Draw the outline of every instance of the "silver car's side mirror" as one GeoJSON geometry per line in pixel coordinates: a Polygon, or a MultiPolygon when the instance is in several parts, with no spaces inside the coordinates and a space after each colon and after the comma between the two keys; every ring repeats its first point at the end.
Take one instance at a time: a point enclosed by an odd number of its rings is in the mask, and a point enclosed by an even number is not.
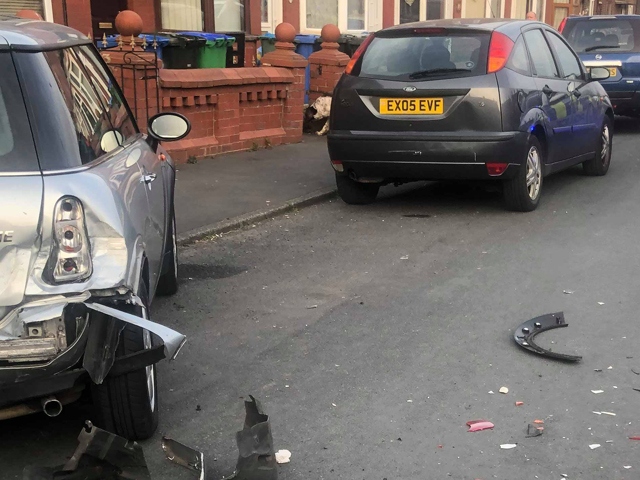
{"type": "Polygon", "coordinates": [[[150,118],[148,124],[148,132],[151,137],[160,141],[177,141],[187,136],[191,129],[191,124],[187,118],[180,114],[172,112],[165,113],[160,113],[150,118]]]}
{"type": "Polygon", "coordinates": [[[122,135],[119,131],[115,130],[109,130],[103,134],[100,143],[100,147],[102,151],[106,153],[110,152],[118,147],[122,144],[124,139],[122,135]]]}
{"type": "Polygon", "coordinates": [[[592,67],[590,70],[590,80],[595,81],[605,80],[609,78],[610,78],[611,75],[609,69],[602,67],[592,67]]]}

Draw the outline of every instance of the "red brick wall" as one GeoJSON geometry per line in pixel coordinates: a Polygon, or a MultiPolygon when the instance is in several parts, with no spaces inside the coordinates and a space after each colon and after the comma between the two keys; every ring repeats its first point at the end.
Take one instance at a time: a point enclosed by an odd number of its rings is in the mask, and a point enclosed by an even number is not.
{"type": "Polygon", "coordinates": [[[185,162],[190,156],[201,157],[234,151],[300,141],[302,133],[302,110],[304,98],[304,68],[291,69],[270,67],[237,69],[167,70],[160,70],[161,99],[163,111],[174,111],[184,114],[192,123],[192,131],[186,139],[166,145],[176,162],[185,162]]]}
{"type": "MultiPolygon", "coordinates": [[[[92,22],[90,0],[66,0],[66,5],[68,25],[72,28],[74,28],[86,35],[92,31],[92,22]]],[[[64,24],[63,11],[63,0],[52,0],[52,5],[54,20],[57,23],[64,24]]]]}
{"type": "Polygon", "coordinates": [[[383,28],[391,27],[395,24],[394,19],[395,21],[395,4],[394,0],[383,0],[383,28]]]}
{"type": "Polygon", "coordinates": [[[293,0],[291,3],[287,0],[283,0],[283,20],[284,22],[292,24],[296,30],[296,32],[300,32],[300,0],[293,0]]]}
{"type": "Polygon", "coordinates": [[[128,8],[139,14],[143,20],[143,28],[145,32],[153,32],[160,29],[160,19],[156,17],[155,0],[128,0],[128,8]]]}
{"type": "Polygon", "coordinates": [[[322,51],[315,52],[309,57],[310,71],[310,85],[309,102],[314,102],[318,97],[326,95],[332,95],[334,88],[342,75],[350,59],[347,54],[337,51],[338,44],[328,44],[324,43],[322,51]]]}

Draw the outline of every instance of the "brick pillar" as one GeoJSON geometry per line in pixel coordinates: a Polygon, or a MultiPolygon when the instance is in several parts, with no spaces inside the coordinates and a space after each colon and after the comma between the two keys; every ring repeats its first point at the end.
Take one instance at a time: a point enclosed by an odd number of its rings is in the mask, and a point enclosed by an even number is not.
{"type": "Polygon", "coordinates": [[[323,27],[321,35],[323,41],[321,50],[317,52],[312,53],[309,58],[311,79],[310,84],[309,100],[311,104],[319,97],[326,95],[331,95],[346,66],[351,59],[348,55],[339,51],[339,45],[337,42],[340,37],[340,31],[337,26],[329,24],[323,27]]]}
{"type": "Polygon", "coordinates": [[[305,73],[308,63],[306,59],[295,52],[293,41],[297,32],[291,24],[282,23],[275,28],[276,42],[275,51],[267,53],[262,59],[262,65],[266,67],[280,67],[289,69],[293,73],[294,81],[290,86],[284,107],[282,124],[286,134],[286,142],[294,142],[302,140],[303,113],[305,90],[305,73]]]}

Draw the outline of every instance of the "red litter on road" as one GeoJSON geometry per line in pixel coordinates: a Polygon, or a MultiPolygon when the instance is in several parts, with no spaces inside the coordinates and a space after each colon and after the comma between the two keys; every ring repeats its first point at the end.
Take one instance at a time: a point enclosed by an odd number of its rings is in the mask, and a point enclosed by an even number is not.
{"type": "Polygon", "coordinates": [[[633,440],[640,441],[640,436],[633,436],[628,438],[631,440],[633,440]]]}
{"type": "Polygon", "coordinates": [[[494,424],[488,421],[482,420],[474,420],[467,422],[467,426],[469,426],[469,428],[468,432],[473,432],[485,430],[494,428],[494,424]]]}

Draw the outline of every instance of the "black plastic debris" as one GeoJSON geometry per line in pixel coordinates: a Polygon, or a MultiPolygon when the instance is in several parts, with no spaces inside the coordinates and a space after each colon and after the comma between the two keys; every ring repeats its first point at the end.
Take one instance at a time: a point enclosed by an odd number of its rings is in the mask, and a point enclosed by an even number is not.
{"type": "Polygon", "coordinates": [[[563,312],[548,314],[526,321],[517,328],[514,334],[514,339],[517,344],[523,348],[531,352],[550,358],[570,362],[579,362],[583,357],[553,352],[542,348],[535,343],[535,337],[541,333],[554,329],[568,327],[568,325],[565,321],[563,312]]]}
{"type": "Polygon", "coordinates": [[[239,456],[235,472],[227,479],[244,480],[277,480],[278,474],[272,435],[268,416],[263,411],[259,403],[254,397],[250,395],[250,400],[245,402],[246,415],[244,428],[235,435],[239,451],[239,456]]]}
{"type": "Polygon", "coordinates": [[[538,425],[533,424],[529,424],[526,437],[528,438],[540,436],[543,434],[543,430],[545,428],[538,425]]]}
{"type": "Polygon", "coordinates": [[[142,449],[135,441],[131,441],[93,426],[91,422],[87,421],[78,438],[79,445],[73,455],[65,465],[53,468],[27,467],[23,473],[23,480],[150,480],[150,474],[148,470],[142,449]]]}
{"type": "Polygon", "coordinates": [[[199,472],[199,479],[204,480],[206,477],[204,457],[203,453],[186,446],[168,437],[163,437],[162,442],[162,447],[168,459],[169,460],[177,464],[194,471],[199,472]]]}

